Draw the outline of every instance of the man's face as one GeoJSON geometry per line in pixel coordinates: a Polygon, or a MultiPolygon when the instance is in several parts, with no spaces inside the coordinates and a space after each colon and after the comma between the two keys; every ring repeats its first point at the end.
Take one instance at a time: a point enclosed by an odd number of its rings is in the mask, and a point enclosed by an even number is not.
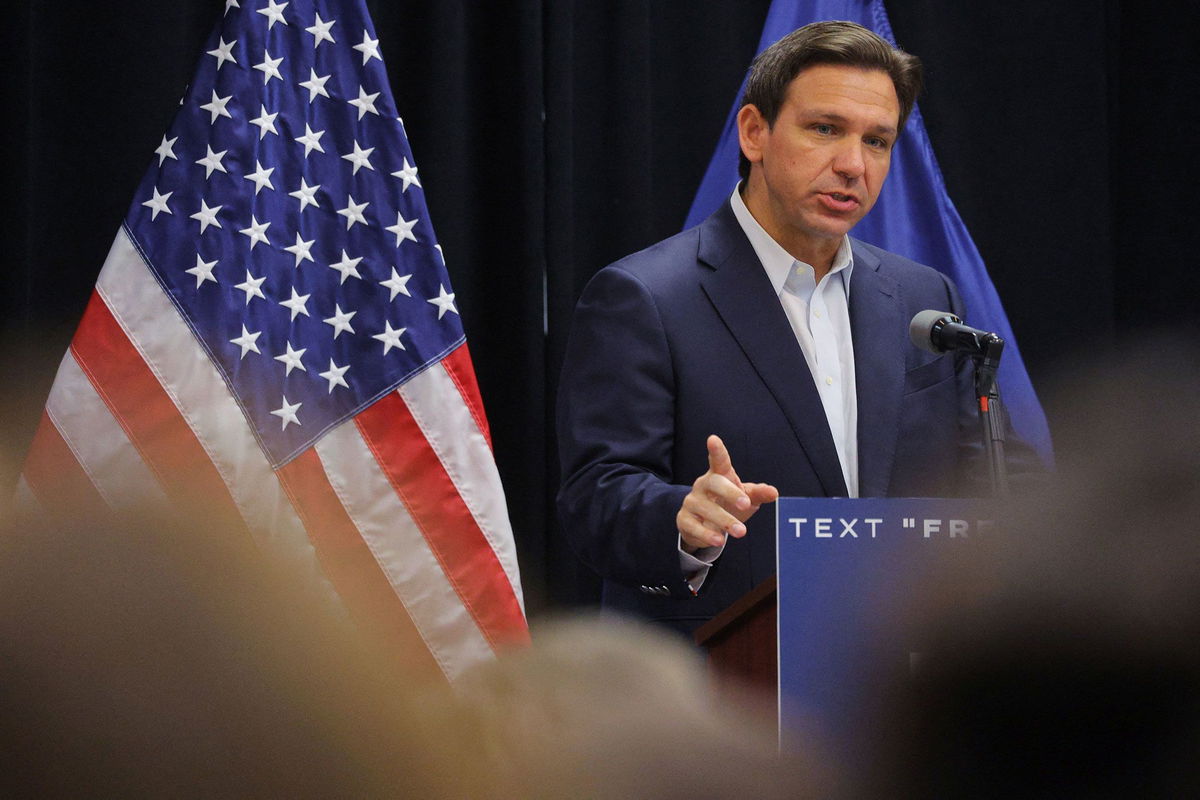
{"type": "Polygon", "coordinates": [[[890,165],[891,150],[898,134],[899,104],[892,80],[885,72],[838,65],[815,65],[804,70],[789,84],[783,105],[773,125],[768,126],[756,107],[747,105],[739,113],[738,121],[743,151],[753,166],[746,192],[746,203],[764,228],[796,257],[832,255],[840,240],[874,205],[890,165]]]}

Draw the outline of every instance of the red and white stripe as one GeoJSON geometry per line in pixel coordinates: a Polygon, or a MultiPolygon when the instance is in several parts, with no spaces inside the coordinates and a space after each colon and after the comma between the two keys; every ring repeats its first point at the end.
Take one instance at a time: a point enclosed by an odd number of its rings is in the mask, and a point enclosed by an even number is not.
{"type": "Polygon", "coordinates": [[[23,472],[19,493],[48,508],[68,502],[83,509],[159,503],[200,493],[216,519],[236,521],[265,553],[296,563],[333,588],[357,621],[390,644],[397,657],[413,665],[436,666],[451,680],[498,648],[528,641],[513,536],[466,345],[324,436],[318,444],[278,470],[272,469],[221,375],[122,229],[109,253],[91,301],[58,374],[23,472]]]}

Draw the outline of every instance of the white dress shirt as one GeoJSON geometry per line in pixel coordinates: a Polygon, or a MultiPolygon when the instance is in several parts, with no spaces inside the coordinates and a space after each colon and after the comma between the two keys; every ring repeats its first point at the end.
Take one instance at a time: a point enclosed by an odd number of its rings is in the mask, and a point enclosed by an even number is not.
{"type": "MultiPolygon", "coordinates": [[[[858,497],[857,401],[854,357],[848,306],[853,257],[848,237],[844,235],[828,273],[817,283],[812,265],[796,260],[764,230],[745,205],[736,188],[730,200],[733,212],[763,266],[780,301],[819,394],[836,449],[849,496],[858,497]]],[[[698,590],[711,566],[723,550],[723,545],[700,549],[692,554],[684,552],[680,541],[681,565],[693,591],[698,590]]],[[[769,481],[771,476],[749,476],[753,479],[769,481]]]]}
{"type": "Polygon", "coordinates": [[[854,357],[848,306],[853,259],[848,237],[843,236],[828,273],[817,284],[813,266],[795,259],[763,229],[745,205],[736,189],[731,199],[732,208],[772,283],[799,344],[820,396],[838,455],[849,496],[858,497],[857,405],[854,357]]]}

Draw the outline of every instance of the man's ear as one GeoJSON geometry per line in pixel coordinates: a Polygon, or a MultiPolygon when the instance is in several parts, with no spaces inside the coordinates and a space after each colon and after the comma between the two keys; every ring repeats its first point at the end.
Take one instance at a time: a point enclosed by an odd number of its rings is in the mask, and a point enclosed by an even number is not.
{"type": "Polygon", "coordinates": [[[750,163],[756,163],[762,160],[763,138],[769,133],[770,127],[765,118],[754,104],[746,104],[739,111],[736,118],[739,138],[739,144],[742,152],[750,163]]]}

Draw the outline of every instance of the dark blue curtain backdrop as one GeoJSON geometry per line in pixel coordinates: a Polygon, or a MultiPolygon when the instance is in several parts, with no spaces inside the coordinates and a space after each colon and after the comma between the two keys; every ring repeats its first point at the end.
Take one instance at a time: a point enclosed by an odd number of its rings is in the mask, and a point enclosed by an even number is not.
{"type": "MultiPolygon", "coordinates": [[[[510,0],[491,2],[393,0],[369,3],[452,277],[494,433],[496,455],[509,499],[531,611],[593,601],[595,582],[554,537],[553,498],[557,475],[550,413],[571,309],[584,283],[600,266],[680,229],[762,28],[768,0],[510,0]]],[[[892,0],[886,4],[898,43],[924,59],[928,78],[921,109],[950,194],[984,258],[1016,332],[1034,384],[1041,389],[1072,359],[1102,360],[1118,341],[1197,321],[1199,235],[1194,206],[1200,85],[1193,56],[1200,31],[1184,3],[1159,0],[1047,3],[1030,0],[892,0]]],[[[4,346],[0,493],[8,495],[59,359],[138,181],[161,138],[222,2],[135,0],[117,5],[65,0],[26,4],[10,12],[0,33],[5,54],[1,221],[6,258],[0,273],[0,323],[4,346]]],[[[1046,406],[1052,430],[1071,410],[1051,400],[1046,406]]]]}

